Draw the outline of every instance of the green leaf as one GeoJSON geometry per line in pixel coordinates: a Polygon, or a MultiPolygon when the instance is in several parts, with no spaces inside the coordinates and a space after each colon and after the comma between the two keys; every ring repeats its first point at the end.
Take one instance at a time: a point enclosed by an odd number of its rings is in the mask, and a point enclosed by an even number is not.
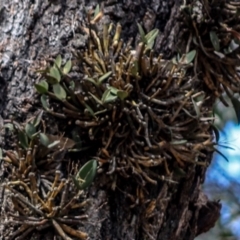
{"type": "Polygon", "coordinates": [[[186,54],[186,60],[187,64],[191,63],[194,59],[196,55],[197,51],[196,50],[192,50],[192,51],[186,54]]]}
{"type": "Polygon", "coordinates": [[[194,59],[196,55],[196,50],[193,50],[189,52],[185,55],[184,62],[186,64],[187,64],[191,63],[194,59]]]}
{"type": "Polygon", "coordinates": [[[105,91],[102,96],[102,101],[104,102],[107,96],[107,95],[111,93],[111,88],[109,88],[106,90],[105,91]]]}
{"type": "Polygon", "coordinates": [[[117,95],[117,94],[119,90],[120,89],[118,89],[114,87],[111,86],[107,88],[111,90],[109,91],[113,94],[117,95]]]}
{"type": "Polygon", "coordinates": [[[41,121],[42,119],[43,111],[41,110],[33,120],[32,123],[34,126],[35,127],[37,127],[41,121]]]}
{"type": "Polygon", "coordinates": [[[43,94],[47,92],[49,87],[48,83],[44,80],[42,81],[37,84],[35,84],[35,87],[38,93],[43,94]]]}
{"type": "Polygon", "coordinates": [[[62,60],[61,55],[58,55],[55,60],[54,62],[58,68],[60,68],[62,64],[62,60]]]}
{"type": "Polygon", "coordinates": [[[120,90],[117,92],[117,96],[122,100],[123,100],[128,97],[128,92],[120,90]]]}
{"type": "Polygon", "coordinates": [[[27,135],[31,140],[33,136],[36,132],[36,129],[34,125],[30,123],[27,123],[25,127],[25,131],[27,135]]]}
{"type": "Polygon", "coordinates": [[[51,67],[50,69],[49,76],[57,80],[57,82],[60,82],[61,78],[61,76],[59,70],[55,67],[51,67]]]}
{"type": "Polygon", "coordinates": [[[26,134],[22,131],[21,130],[18,134],[18,139],[20,143],[21,146],[26,150],[28,147],[28,138],[26,134]]]}
{"type": "Polygon", "coordinates": [[[177,65],[178,61],[176,56],[171,59],[173,60],[171,60],[174,65],[177,65]]]}
{"type": "Polygon", "coordinates": [[[58,84],[54,84],[53,87],[53,91],[56,97],[60,99],[61,100],[66,99],[66,97],[67,95],[65,90],[60,84],[56,83],[58,84]]]}
{"type": "Polygon", "coordinates": [[[101,99],[103,103],[106,103],[111,102],[117,99],[117,96],[112,94],[111,91],[111,89],[107,89],[103,94],[102,99],[101,99]]]}
{"type": "Polygon", "coordinates": [[[100,8],[99,4],[98,4],[95,9],[94,13],[94,17],[96,17],[100,11],[100,8]]]}
{"type": "Polygon", "coordinates": [[[213,46],[215,50],[216,51],[220,51],[220,44],[219,39],[216,33],[217,32],[211,31],[210,31],[209,35],[210,33],[210,39],[213,46]]]}
{"type": "Polygon", "coordinates": [[[95,116],[94,112],[90,106],[85,103],[85,106],[89,113],[94,117],[95,116]]]}
{"type": "Polygon", "coordinates": [[[48,97],[44,94],[41,96],[41,102],[43,106],[43,107],[46,111],[50,110],[49,107],[48,101],[48,97]]]}
{"type": "Polygon", "coordinates": [[[102,105],[104,103],[94,95],[93,94],[89,92],[89,94],[93,97],[96,102],[102,105]]]}
{"type": "Polygon", "coordinates": [[[240,123],[240,101],[235,97],[233,97],[232,96],[231,101],[233,105],[233,107],[235,111],[238,123],[239,125],[240,123]]]}
{"type": "Polygon", "coordinates": [[[50,143],[49,139],[46,134],[42,133],[40,133],[39,136],[39,140],[42,145],[46,147],[48,147],[49,143],[50,143]]]}
{"type": "Polygon", "coordinates": [[[75,181],[76,187],[82,190],[83,190],[90,186],[90,185],[93,181],[97,171],[97,161],[95,160],[91,160],[87,162],[87,163],[83,165],[77,174],[75,178],[75,181]]]}
{"type": "Polygon", "coordinates": [[[159,30],[158,29],[155,29],[151,30],[146,36],[145,34],[145,38],[147,42],[148,43],[154,41],[158,34],[159,30]]]}
{"type": "Polygon", "coordinates": [[[102,76],[98,79],[98,84],[102,83],[103,81],[109,77],[112,73],[112,71],[110,71],[108,72],[102,76]]]}
{"type": "Polygon", "coordinates": [[[72,63],[71,60],[68,60],[63,68],[63,72],[64,74],[68,74],[70,71],[72,67],[72,63]]]}
{"type": "Polygon", "coordinates": [[[107,95],[104,101],[104,103],[108,103],[113,102],[117,99],[117,96],[110,93],[110,94],[107,95]]]}
{"type": "Polygon", "coordinates": [[[146,44],[145,33],[142,27],[139,23],[137,23],[138,29],[141,39],[141,40],[144,44],[145,42],[146,44]]]}
{"type": "Polygon", "coordinates": [[[96,86],[98,86],[98,83],[92,78],[87,78],[84,80],[86,80],[92,83],[96,86]]]}
{"type": "Polygon", "coordinates": [[[154,42],[159,32],[159,30],[157,29],[153,29],[152,31],[148,33],[145,37],[147,41],[147,49],[152,49],[154,44],[154,42]]]}

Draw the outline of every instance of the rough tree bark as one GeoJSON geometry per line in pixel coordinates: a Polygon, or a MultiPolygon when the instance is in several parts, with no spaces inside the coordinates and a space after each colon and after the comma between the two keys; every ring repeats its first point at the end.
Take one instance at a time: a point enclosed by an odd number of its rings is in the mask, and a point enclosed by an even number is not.
{"type": "MultiPolygon", "coordinates": [[[[6,119],[13,117],[17,119],[24,120],[38,108],[34,103],[34,89],[33,85],[36,80],[36,75],[33,70],[36,65],[45,64],[45,60],[55,57],[59,53],[65,56],[71,55],[71,50],[84,45],[84,38],[79,31],[79,25],[84,21],[83,12],[85,7],[95,6],[99,1],[93,0],[89,1],[79,0],[37,0],[33,1],[29,0],[1,0],[0,5],[0,109],[1,118],[6,119]]],[[[155,201],[155,208],[151,211],[152,217],[147,216],[146,210],[148,203],[130,212],[127,207],[129,203],[127,198],[121,191],[112,191],[98,188],[94,186],[89,189],[88,195],[91,200],[91,206],[88,212],[88,220],[82,227],[88,234],[90,239],[96,240],[115,239],[137,240],[148,239],[175,240],[191,240],[201,233],[206,231],[213,227],[216,220],[219,216],[220,203],[208,201],[207,197],[202,192],[201,187],[204,180],[206,168],[196,166],[189,171],[186,176],[178,184],[173,186],[169,183],[164,181],[160,184],[149,189],[149,202],[155,201]],[[143,218],[149,218],[148,224],[144,225],[148,221],[142,222],[143,218]]],[[[148,31],[154,28],[158,28],[160,32],[155,45],[156,51],[163,53],[166,58],[171,57],[175,49],[175,43],[182,31],[177,21],[181,0],[123,0],[119,1],[109,0],[99,2],[104,5],[104,13],[114,21],[122,24],[123,34],[125,38],[138,36],[137,22],[143,23],[144,28],[148,31]]],[[[0,171],[1,179],[4,180],[4,173],[0,171]]],[[[211,156],[209,155],[206,161],[210,162],[211,156]]],[[[125,186],[121,186],[123,190],[129,187],[125,186]]]]}

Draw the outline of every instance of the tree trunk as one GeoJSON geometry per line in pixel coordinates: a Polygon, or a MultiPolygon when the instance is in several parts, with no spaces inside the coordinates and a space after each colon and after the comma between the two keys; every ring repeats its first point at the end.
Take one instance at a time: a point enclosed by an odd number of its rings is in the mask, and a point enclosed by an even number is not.
{"type": "MultiPolygon", "coordinates": [[[[36,99],[34,84],[37,80],[35,72],[36,67],[44,66],[48,60],[53,58],[60,54],[66,57],[70,56],[72,50],[84,46],[86,40],[79,30],[79,26],[86,21],[86,16],[83,12],[85,7],[96,6],[98,1],[63,0],[59,1],[38,0],[34,1],[26,0],[21,1],[17,0],[13,1],[2,0],[0,4],[0,24],[1,28],[0,41],[0,66],[1,70],[0,81],[0,112],[3,120],[12,118],[23,121],[33,114],[40,107],[34,99],[36,99]]],[[[201,187],[205,179],[206,168],[199,166],[191,166],[184,177],[179,179],[179,184],[174,184],[164,179],[156,185],[149,185],[144,195],[145,199],[141,203],[131,202],[127,194],[130,190],[132,195],[138,194],[134,184],[132,186],[130,181],[121,181],[114,191],[94,183],[92,187],[88,189],[87,195],[91,203],[87,211],[88,219],[82,223],[81,229],[87,233],[90,239],[98,240],[113,239],[140,240],[144,239],[179,240],[191,240],[201,233],[207,231],[212,227],[219,216],[220,203],[209,201],[202,191],[201,187]]],[[[141,23],[147,33],[154,28],[158,28],[160,33],[156,41],[155,48],[158,53],[162,53],[165,58],[171,58],[176,50],[176,43],[183,32],[178,21],[180,13],[181,0],[142,0],[132,1],[128,0],[114,1],[107,1],[100,1],[104,9],[104,14],[114,22],[120,22],[122,26],[123,38],[134,37],[135,40],[139,39],[137,23],[141,23]]],[[[6,234],[7,230],[2,225],[0,239],[7,239],[6,234]]],[[[50,233],[46,233],[41,239],[52,239],[50,233]]],[[[208,152],[206,162],[211,163],[211,153],[208,152]]],[[[2,183],[5,177],[3,169],[0,173],[2,183]]],[[[181,39],[186,45],[188,39],[181,39]]],[[[3,206],[0,219],[3,220],[3,206]]],[[[0,197],[2,206],[4,200],[0,197]]]]}

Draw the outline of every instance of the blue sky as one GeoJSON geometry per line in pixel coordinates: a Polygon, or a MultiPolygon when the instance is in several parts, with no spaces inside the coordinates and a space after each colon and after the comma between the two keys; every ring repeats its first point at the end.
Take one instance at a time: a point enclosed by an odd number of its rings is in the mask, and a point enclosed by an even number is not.
{"type": "Polygon", "coordinates": [[[207,176],[207,180],[217,180],[222,181],[223,184],[227,184],[227,179],[222,180],[222,173],[223,173],[231,178],[233,178],[240,183],[240,125],[231,121],[230,121],[225,124],[225,126],[223,130],[220,134],[219,145],[223,145],[228,147],[226,147],[218,146],[218,150],[222,153],[228,158],[228,162],[220,155],[216,153],[214,154],[213,163],[208,172],[207,176]]]}
{"type": "MultiPolygon", "coordinates": [[[[231,149],[218,146],[218,150],[222,153],[228,158],[228,162],[219,154],[215,153],[212,163],[207,172],[206,181],[206,185],[213,183],[217,183],[219,188],[218,190],[219,194],[219,197],[222,201],[221,222],[230,229],[231,229],[234,234],[240,237],[240,217],[236,218],[234,221],[230,221],[232,214],[238,212],[238,216],[240,216],[240,212],[239,205],[235,204],[234,205],[234,201],[229,200],[228,194],[228,190],[231,190],[230,185],[231,187],[232,182],[235,182],[239,192],[237,195],[240,203],[240,125],[232,121],[228,121],[225,125],[223,130],[220,134],[219,144],[231,147],[231,149]]],[[[206,194],[211,195],[211,191],[208,190],[206,194]]],[[[214,187],[212,190],[214,191],[214,187]]]]}

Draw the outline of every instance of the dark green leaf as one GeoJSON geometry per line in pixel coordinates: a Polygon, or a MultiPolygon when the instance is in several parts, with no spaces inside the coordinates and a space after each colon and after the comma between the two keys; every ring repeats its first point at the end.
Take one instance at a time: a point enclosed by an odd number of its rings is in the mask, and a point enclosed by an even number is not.
{"type": "Polygon", "coordinates": [[[85,106],[89,113],[94,117],[95,116],[94,112],[90,106],[85,103],[85,106]]]}
{"type": "Polygon", "coordinates": [[[47,92],[49,87],[47,82],[44,80],[42,81],[37,84],[35,84],[35,87],[38,93],[43,94],[47,92]]]}
{"type": "Polygon", "coordinates": [[[25,127],[25,131],[27,135],[31,140],[32,138],[32,136],[36,133],[36,129],[34,125],[30,123],[27,123],[25,127]]]}
{"type": "Polygon", "coordinates": [[[141,39],[141,40],[144,44],[145,42],[146,44],[145,33],[142,27],[139,23],[137,23],[138,29],[141,39]]]}
{"type": "Polygon", "coordinates": [[[215,50],[216,51],[220,51],[220,46],[219,39],[216,33],[217,32],[211,31],[210,34],[210,39],[215,50]]]}
{"type": "Polygon", "coordinates": [[[237,118],[238,124],[240,124],[240,102],[236,97],[232,97],[231,100],[231,101],[233,105],[233,107],[235,111],[237,118]]]}
{"type": "Polygon", "coordinates": [[[26,134],[22,131],[21,130],[18,134],[18,139],[20,143],[21,146],[26,150],[28,147],[28,138],[26,134]]]}
{"type": "Polygon", "coordinates": [[[78,188],[83,190],[87,188],[93,181],[97,171],[97,161],[95,160],[90,160],[85,164],[83,165],[77,174],[75,178],[76,182],[75,183],[77,182],[77,186],[78,188]]]}
{"type": "Polygon", "coordinates": [[[58,68],[60,68],[62,64],[62,60],[61,55],[58,55],[55,60],[54,62],[58,68]]]}
{"type": "Polygon", "coordinates": [[[60,82],[61,78],[61,76],[59,70],[55,67],[51,67],[50,70],[49,76],[50,76],[55,79],[58,81],[56,82],[60,82]]]}
{"type": "Polygon", "coordinates": [[[41,102],[43,106],[43,107],[47,112],[49,109],[48,98],[47,97],[44,93],[41,97],[41,102]]]}
{"type": "Polygon", "coordinates": [[[106,73],[98,79],[98,84],[102,83],[103,81],[109,77],[112,73],[111,71],[110,71],[106,73]]]}
{"type": "Polygon", "coordinates": [[[36,128],[38,126],[42,119],[43,111],[41,110],[33,120],[32,123],[36,128]]]}
{"type": "Polygon", "coordinates": [[[66,99],[67,94],[66,93],[65,89],[59,84],[57,83],[58,84],[54,84],[53,87],[53,91],[56,97],[61,100],[66,99]]]}
{"type": "Polygon", "coordinates": [[[39,136],[39,140],[42,145],[46,147],[48,147],[48,146],[50,142],[46,134],[42,133],[40,133],[39,136]]]}
{"type": "Polygon", "coordinates": [[[64,74],[68,74],[70,71],[72,67],[72,63],[71,60],[68,60],[65,65],[63,69],[63,72],[64,74]]]}

